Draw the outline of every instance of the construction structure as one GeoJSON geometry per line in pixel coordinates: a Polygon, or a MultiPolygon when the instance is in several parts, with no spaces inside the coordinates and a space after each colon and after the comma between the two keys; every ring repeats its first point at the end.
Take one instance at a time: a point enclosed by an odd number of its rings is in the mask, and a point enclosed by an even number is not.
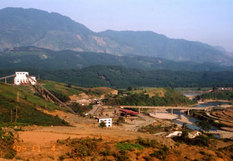
{"type": "Polygon", "coordinates": [[[15,72],[14,83],[15,85],[19,85],[28,84],[35,85],[37,83],[36,78],[37,77],[31,76],[30,78],[32,79],[29,79],[29,73],[27,72],[15,72]]]}

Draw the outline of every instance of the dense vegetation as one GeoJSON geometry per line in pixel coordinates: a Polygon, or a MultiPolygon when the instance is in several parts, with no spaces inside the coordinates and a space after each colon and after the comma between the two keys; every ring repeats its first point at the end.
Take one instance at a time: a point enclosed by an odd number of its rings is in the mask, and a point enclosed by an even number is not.
{"type": "Polygon", "coordinates": [[[174,106],[183,105],[183,106],[192,104],[194,102],[190,100],[186,97],[180,94],[174,90],[169,88],[165,88],[167,89],[164,89],[164,95],[162,96],[158,94],[155,93],[154,95],[150,97],[148,94],[141,92],[143,93],[136,93],[132,92],[132,93],[129,92],[126,96],[122,96],[120,95],[108,98],[104,100],[104,103],[110,105],[124,105],[149,106],[174,106]]]}
{"type": "Polygon", "coordinates": [[[219,100],[217,99],[224,100],[233,100],[233,91],[227,90],[214,90],[214,91],[207,93],[201,95],[196,97],[196,99],[210,99],[219,100]]]}
{"type": "MultiPolygon", "coordinates": [[[[53,80],[58,82],[62,82],[83,87],[88,87],[103,86],[120,88],[137,87],[172,87],[213,87],[215,86],[220,87],[224,86],[229,87],[233,87],[233,72],[229,71],[221,72],[197,72],[179,71],[157,70],[148,71],[137,69],[132,69],[123,67],[115,66],[92,66],[87,68],[79,69],[50,70],[45,70],[21,69],[16,70],[24,70],[29,71],[31,75],[40,75],[40,78],[44,80],[53,80]]],[[[0,77],[12,74],[16,71],[14,70],[0,70],[0,77]]]]}
{"type": "Polygon", "coordinates": [[[109,54],[86,52],[77,52],[68,50],[62,51],[54,51],[33,47],[19,47],[21,48],[16,48],[2,52],[0,52],[0,68],[7,69],[29,68],[42,69],[69,69],[82,68],[95,65],[109,65],[122,66],[130,68],[135,68],[149,70],[161,69],[165,69],[174,71],[178,70],[193,71],[216,71],[233,70],[233,67],[221,66],[216,64],[208,63],[179,62],[159,58],[140,56],[118,56],[109,54]]]}
{"type": "Polygon", "coordinates": [[[0,83],[0,125],[2,126],[15,125],[17,122],[17,125],[33,125],[31,124],[40,125],[45,125],[43,126],[52,125],[69,125],[63,120],[62,120],[56,116],[56,117],[46,114],[36,109],[36,105],[38,107],[45,108],[49,110],[56,109],[60,109],[60,108],[53,104],[46,101],[41,98],[34,95],[25,90],[26,87],[19,88],[0,83]],[[17,101],[17,93],[19,93],[19,101],[17,101]]]}

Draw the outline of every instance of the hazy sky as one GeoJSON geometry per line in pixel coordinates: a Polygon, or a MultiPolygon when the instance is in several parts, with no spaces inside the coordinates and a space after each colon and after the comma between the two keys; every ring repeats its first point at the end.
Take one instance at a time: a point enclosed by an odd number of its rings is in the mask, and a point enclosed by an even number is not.
{"type": "Polygon", "coordinates": [[[11,7],[36,8],[52,12],[56,12],[70,17],[74,20],[85,25],[92,30],[97,32],[109,29],[116,30],[138,30],[142,31],[147,30],[153,31],[157,33],[163,34],[171,38],[180,38],[184,39],[204,42],[216,46],[222,46],[229,51],[233,51],[233,0],[0,0],[0,8],[11,7]]]}

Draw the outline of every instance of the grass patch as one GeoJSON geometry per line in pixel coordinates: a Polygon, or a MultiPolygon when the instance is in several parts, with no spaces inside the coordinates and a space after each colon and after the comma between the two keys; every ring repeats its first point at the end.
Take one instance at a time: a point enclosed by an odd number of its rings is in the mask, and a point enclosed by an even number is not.
{"type": "Polygon", "coordinates": [[[60,83],[52,81],[43,81],[41,82],[46,89],[50,91],[54,91],[53,92],[62,94],[68,96],[75,95],[73,94],[78,95],[83,92],[84,91],[82,91],[77,88],[73,88],[71,85],[63,83],[60,83]]]}
{"type": "Polygon", "coordinates": [[[142,145],[138,144],[130,143],[126,143],[128,142],[124,143],[118,142],[116,145],[116,146],[119,150],[126,151],[133,151],[137,149],[138,150],[140,150],[144,148],[142,145]]]}

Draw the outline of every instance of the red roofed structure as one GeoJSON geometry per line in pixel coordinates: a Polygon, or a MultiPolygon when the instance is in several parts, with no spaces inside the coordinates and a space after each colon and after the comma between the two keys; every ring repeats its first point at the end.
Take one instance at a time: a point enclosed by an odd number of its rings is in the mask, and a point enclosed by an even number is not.
{"type": "Polygon", "coordinates": [[[135,116],[139,115],[139,113],[131,110],[120,109],[120,112],[121,110],[122,114],[127,115],[135,115],[133,116],[137,115],[135,116]]]}

